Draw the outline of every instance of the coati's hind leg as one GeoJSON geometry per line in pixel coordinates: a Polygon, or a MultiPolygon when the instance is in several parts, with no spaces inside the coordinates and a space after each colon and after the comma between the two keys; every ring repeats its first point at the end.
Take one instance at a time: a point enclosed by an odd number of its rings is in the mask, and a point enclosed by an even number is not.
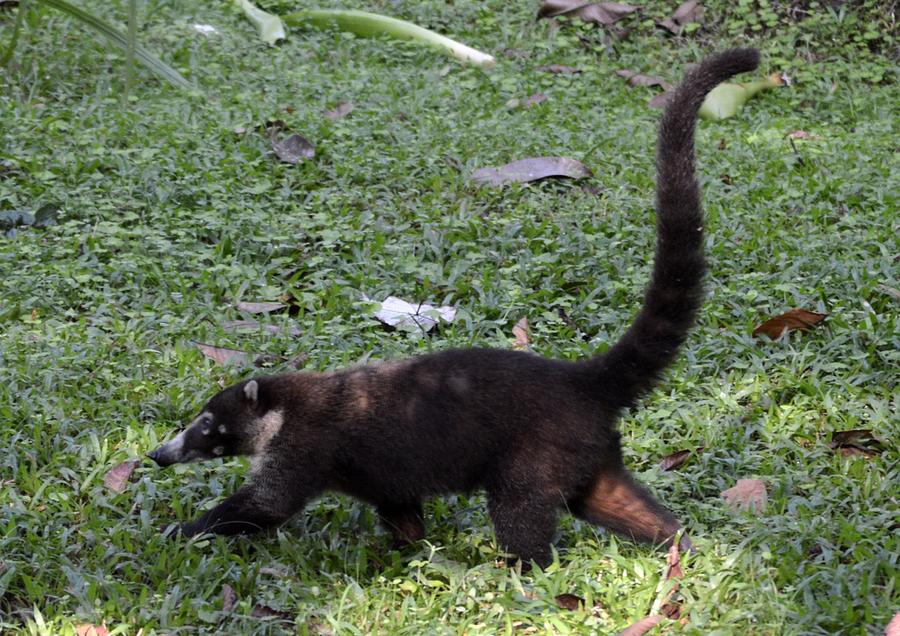
{"type": "MultiPolygon", "coordinates": [[[[624,466],[601,471],[584,492],[569,502],[570,510],[579,517],[597,525],[601,525],[620,534],[636,540],[668,546],[681,527],[675,517],[652,497],[646,489],[637,483],[624,466]]],[[[683,550],[692,548],[689,539],[683,534],[680,546],[683,550]]]]}
{"type": "Polygon", "coordinates": [[[540,490],[513,492],[503,490],[488,490],[488,502],[489,512],[492,519],[498,544],[501,550],[514,555],[519,558],[526,569],[532,560],[543,568],[552,562],[551,544],[556,528],[557,509],[560,503],[557,495],[551,502],[540,490]]]}
{"type": "Polygon", "coordinates": [[[421,502],[407,504],[386,503],[377,506],[377,511],[383,525],[393,536],[396,549],[397,548],[425,539],[425,531],[424,520],[421,502]]]}

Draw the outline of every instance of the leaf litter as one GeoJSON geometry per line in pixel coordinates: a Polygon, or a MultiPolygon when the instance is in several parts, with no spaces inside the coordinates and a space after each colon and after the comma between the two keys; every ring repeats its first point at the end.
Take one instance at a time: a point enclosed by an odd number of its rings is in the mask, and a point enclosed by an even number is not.
{"type": "Polygon", "coordinates": [[[543,0],[538,10],[537,19],[562,17],[577,18],[582,20],[607,26],[614,24],[629,14],[639,11],[639,7],[617,2],[587,3],[580,0],[543,0]]]}
{"type": "Polygon", "coordinates": [[[878,456],[884,449],[884,444],[874,436],[871,429],[853,429],[842,431],[834,432],[828,446],[845,457],[860,456],[871,458],[878,456]]]}
{"type": "Polygon", "coordinates": [[[742,510],[760,513],[764,511],[767,501],[767,495],[765,483],[757,479],[739,479],[733,487],[722,492],[722,496],[733,510],[740,511],[742,510]]]}
{"type": "Polygon", "coordinates": [[[785,331],[805,331],[814,327],[823,321],[828,315],[799,308],[795,308],[763,322],[753,330],[752,335],[756,337],[765,335],[774,341],[782,336],[785,331]]]}
{"type": "Polygon", "coordinates": [[[566,177],[575,179],[593,176],[591,170],[581,162],[567,157],[535,157],[516,161],[497,167],[487,167],[476,170],[472,175],[474,181],[498,186],[510,183],[526,183],[551,177],[566,177]]]}
{"type": "Polygon", "coordinates": [[[698,0],[688,0],[680,5],[670,17],[664,20],[657,22],[657,25],[664,28],[674,35],[680,35],[686,25],[693,22],[698,22],[703,13],[703,9],[698,0]]]}
{"type": "Polygon", "coordinates": [[[659,77],[642,74],[626,69],[616,71],[616,74],[626,80],[628,84],[634,87],[640,87],[638,86],[649,87],[658,86],[664,89],[664,91],[672,91],[673,85],[659,77]]]}
{"type": "Polygon", "coordinates": [[[102,481],[106,487],[116,493],[122,494],[127,488],[129,480],[136,467],[140,464],[140,460],[136,459],[131,459],[119,464],[106,473],[102,481]]]}

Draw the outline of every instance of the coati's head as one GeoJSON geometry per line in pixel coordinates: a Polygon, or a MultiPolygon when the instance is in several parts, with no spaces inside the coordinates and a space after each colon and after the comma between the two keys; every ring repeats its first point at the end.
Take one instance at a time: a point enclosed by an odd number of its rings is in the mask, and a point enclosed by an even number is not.
{"type": "Polygon", "coordinates": [[[202,461],[219,457],[258,454],[280,429],[283,420],[281,411],[269,409],[261,405],[259,383],[254,379],[226,388],[210,399],[190,425],[174,438],[147,455],[160,466],[167,466],[172,464],[202,461]]]}

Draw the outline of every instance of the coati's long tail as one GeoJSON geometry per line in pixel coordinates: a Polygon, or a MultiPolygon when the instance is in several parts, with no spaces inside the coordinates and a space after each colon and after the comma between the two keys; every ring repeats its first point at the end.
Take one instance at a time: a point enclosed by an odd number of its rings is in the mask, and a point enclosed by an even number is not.
{"type": "Polygon", "coordinates": [[[646,291],[643,305],[634,322],[620,340],[604,355],[588,361],[595,382],[599,378],[605,398],[621,407],[628,407],[655,385],[662,371],[670,364],[692,325],[702,301],[702,285],[705,268],[703,249],[703,221],[698,184],[694,174],[694,130],[698,111],[707,93],[720,83],[736,74],[756,69],[760,56],[755,49],[733,49],[709,57],[688,73],[667,104],[660,126],[657,151],[657,188],[656,193],[657,243],[652,278],[646,291]]]}

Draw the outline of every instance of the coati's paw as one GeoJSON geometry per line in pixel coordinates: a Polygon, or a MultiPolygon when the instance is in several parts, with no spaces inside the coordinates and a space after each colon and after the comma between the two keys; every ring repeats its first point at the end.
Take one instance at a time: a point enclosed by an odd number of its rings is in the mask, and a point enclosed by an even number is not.
{"type": "Polygon", "coordinates": [[[181,533],[181,528],[179,524],[173,523],[169,523],[158,528],[163,537],[170,540],[173,540],[179,537],[181,533]]]}

